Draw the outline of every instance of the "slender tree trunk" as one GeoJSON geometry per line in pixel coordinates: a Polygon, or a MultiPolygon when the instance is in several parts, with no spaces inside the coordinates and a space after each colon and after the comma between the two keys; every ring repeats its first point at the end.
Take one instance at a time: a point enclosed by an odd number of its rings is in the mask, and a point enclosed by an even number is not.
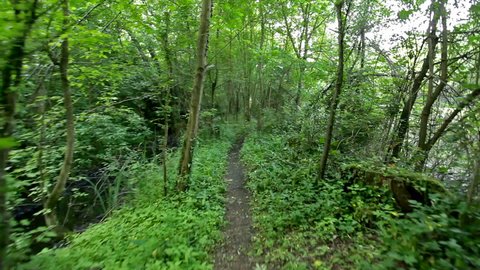
{"type": "Polygon", "coordinates": [[[480,132],[478,132],[478,137],[476,153],[476,158],[474,167],[474,171],[472,179],[470,183],[469,188],[467,192],[467,203],[472,204],[477,193],[480,182],[480,132]]]}
{"type": "MultiPolygon", "coordinates": [[[[232,77],[234,73],[233,65],[233,61],[234,57],[232,53],[232,42],[230,42],[228,46],[228,60],[227,58],[228,66],[228,70],[226,73],[230,74],[227,80],[228,106],[228,114],[229,116],[234,114],[236,101],[236,96],[234,84],[232,77]]],[[[229,40],[232,40],[233,38],[230,34],[229,36],[229,40]]]]}
{"type": "MultiPolygon", "coordinates": [[[[211,85],[211,97],[210,104],[212,109],[216,108],[215,100],[216,90],[218,83],[219,69],[216,67],[215,68],[215,73],[213,81],[211,85]]],[[[215,65],[215,66],[217,66],[217,60],[215,65]]]]}
{"type": "Polygon", "coordinates": [[[366,33],[366,29],[365,31],[366,26],[362,26],[360,33],[361,42],[360,47],[360,68],[363,69],[364,69],[365,65],[366,47],[366,39],[365,35],[366,33]]]}
{"type": "Polygon", "coordinates": [[[265,22],[264,5],[263,1],[259,1],[260,9],[259,7],[260,17],[260,42],[259,46],[260,54],[260,60],[257,71],[258,73],[259,97],[257,100],[257,130],[263,130],[263,108],[262,108],[264,97],[264,78],[263,71],[265,63],[264,54],[263,49],[264,51],[265,35],[265,22]]]}
{"type": "Polygon", "coordinates": [[[320,162],[318,175],[317,182],[324,178],[325,173],[330,149],[335,121],[336,112],[342,88],[343,83],[344,63],[344,46],[345,24],[342,13],[342,9],[345,1],[339,1],[335,3],[335,7],[337,16],[338,32],[338,58],[337,75],[336,82],[331,105],[330,108],[330,113],[326,132],[325,137],[324,148],[322,156],[320,162]]]}
{"type": "Polygon", "coordinates": [[[476,70],[475,79],[475,84],[478,86],[480,82],[480,51],[477,56],[476,70]]]}
{"type": "MultiPolygon", "coordinates": [[[[44,205],[45,213],[45,219],[47,226],[53,226],[54,230],[61,236],[64,231],[59,223],[55,208],[59,199],[65,188],[71,169],[73,161],[74,146],[75,140],[75,131],[74,120],[73,105],[70,87],[70,83],[68,79],[69,53],[69,43],[68,38],[64,38],[61,45],[60,62],[60,71],[61,85],[64,95],[64,105],[66,112],[66,148],[62,167],[56,183],[53,189],[50,193],[44,205]]],[[[69,23],[69,4],[68,0],[63,0],[62,3],[64,32],[66,31],[69,23]]]]}
{"type": "Polygon", "coordinates": [[[173,88],[170,84],[175,84],[173,80],[173,66],[169,42],[170,22],[170,15],[169,11],[164,13],[165,21],[165,30],[162,36],[162,41],[164,49],[165,62],[167,63],[168,71],[169,86],[167,86],[166,93],[164,109],[164,126],[163,153],[163,164],[164,196],[167,196],[168,186],[168,173],[167,169],[168,155],[169,126],[170,116],[171,115],[170,106],[171,93],[173,88]]]}
{"type": "MultiPolygon", "coordinates": [[[[410,125],[410,118],[412,109],[415,102],[423,81],[428,71],[429,67],[429,60],[431,56],[430,51],[424,60],[421,68],[418,74],[415,78],[409,92],[409,95],[406,100],[400,115],[399,121],[396,128],[391,142],[389,147],[389,151],[391,153],[386,160],[387,164],[388,163],[392,162],[400,156],[400,153],[403,147],[403,144],[410,125]]],[[[436,45],[437,40],[434,38],[434,45],[436,45]]],[[[433,23],[436,25],[436,22],[433,23]]]]}
{"type": "MultiPolygon", "coordinates": [[[[442,23],[442,27],[441,60],[441,70],[440,81],[437,87],[433,90],[433,78],[434,74],[433,69],[433,57],[430,58],[429,68],[430,70],[429,87],[426,102],[422,110],[421,114],[418,145],[418,149],[419,155],[414,155],[414,158],[420,158],[416,163],[416,170],[419,171],[423,169],[426,159],[428,155],[426,142],[428,134],[429,122],[432,108],[434,104],[447,84],[448,76],[448,43],[447,22],[446,11],[443,0],[442,2],[441,0],[439,12],[434,6],[433,16],[439,16],[438,13],[441,13],[442,23]]],[[[434,55],[434,46],[435,33],[432,32],[429,43],[430,54],[434,55]]]]}
{"type": "Polygon", "coordinates": [[[140,43],[136,37],[129,29],[126,28],[124,29],[130,37],[132,42],[134,46],[137,50],[139,55],[144,63],[148,63],[149,61],[149,60],[146,56],[140,43]]]}
{"type": "Polygon", "coordinates": [[[177,184],[177,189],[184,192],[188,187],[187,178],[190,176],[195,142],[197,134],[200,115],[202,92],[203,94],[203,85],[207,63],[208,39],[209,33],[210,19],[212,14],[213,4],[213,0],[203,0],[200,22],[199,34],[197,44],[197,63],[194,83],[190,106],[190,112],[182,152],[179,169],[179,178],[177,184]]]}
{"type": "Polygon", "coordinates": [[[236,88],[235,97],[235,120],[238,120],[239,115],[241,111],[240,96],[240,88],[236,88]]]}
{"type": "Polygon", "coordinates": [[[312,30],[309,30],[310,18],[311,13],[310,12],[311,4],[307,3],[305,6],[301,3],[302,17],[303,21],[299,39],[298,44],[296,44],[294,34],[294,30],[290,24],[290,20],[287,15],[285,5],[282,4],[281,8],[283,20],[284,21],[287,34],[287,42],[285,47],[287,47],[288,42],[290,42],[293,49],[297,58],[299,65],[299,78],[297,84],[297,89],[294,102],[298,109],[301,104],[301,95],[304,85],[304,75],[306,68],[306,60],[308,55],[309,45],[309,39],[316,27],[314,26],[312,30]]]}
{"type": "MultiPolygon", "coordinates": [[[[475,101],[475,100],[480,94],[480,87],[472,91],[458,104],[456,109],[451,112],[444,120],[440,126],[432,135],[428,141],[426,139],[426,123],[424,119],[421,123],[421,134],[418,145],[420,154],[417,158],[415,166],[415,170],[421,170],[424,168],[430,152],[433,147],[444,134],[457,115],[466,107],[475,101]]],[[[447,75],[447,48],[448,44],[447,39],[447,25],[445,3],[441,1],[440,8],[442,19],[443,31],[444,39],[442,43],[442,49],[441,53],[442,57],[441,68],[441,81],[427,102],[422,113],[422,118],[428,119],[426,116],[430,116],[431,112],[431,108],[436,99],[437,99],[446,85],[447,75]]]]}
{"type": "Polygon", "coordinates": [[[427,154],[423,156],[423,160],[419,161],[425,163],[427,157],[428,159],[428,154],[433,147],[438,141],[445,133],[448,129],[449,126],[453,121],[458,114],[469,105],[473,103],[480,94],[480,88],[477,88],[469,93],[468,95],[464,97],[454,110],[445,118],[443,122],[438,129],[434,132],[432,136],[425,144],[425,151],[423,152],[427,154]]]}
{"type": "Polygon", "coordinates": [[[6,176],[6,169],[9,157],[9,153],[12,146],[8,142],[12,137],[14,129],[14,121],[16,110],[17,88],[21,85],[23,59],[25,55],[25,46],[26,40],[37,18],[36,10],[39,1],[35,0],[28,6],[20,6],[19,1],[12,1],[16,22],[23,25],[19,35],[14,38],[5,63],[2,69],[2,83],[0,89],[0,114],[3,124],[0,128],[0,163],[0,270],[7,269],[6,259],[7,249],[9,244],[10,228],[9,224],[10,220],[10,216],[8,210],[6,193],[8,188],[6,176]]]}
{"type": "Polygon", "coordinates": [[[244,65],[243,66],[244,80],[244,85],[245,93],[243,96],[244,104],[243,102],[244,107],[244,111],[246,120],[250,123],[252,116],[252,104],[253,94],[251,80],[251,71],[249,65],[249,58],[247,45],[248,46],[244,41],[242,44],[243,58],[244,65]]]}
{"type": "Polygon", "coordinates": [[[46,118],[46,105],[48,97],[48,94],[46,90],[45,83],[45,78],[40,83],[39,95],[38,95],[37,99],[38,109],[38,113],[41,117],[38,124],[39,133],[39,137],[37,146],[38,152],[37,165],[39,172],[39,178],[41,185],[41,201],[45,201],[45,195],[47,194],[46,187],[47,182],[46,181],[45,175],[44,152],[44,148],[46,129],[45,116],[46,118]]]}
{"type": "Polygon", "coordinates": [[[167,196],[168,192],[168,174],[167,169],[168,153],[167,148],[168,150],[168,128],[169,130],[168,120],[166,120],[164,126],[164,131],[163,150],[163,159],[162,163],[163,171],[163,181],[164,181],[163,185],[164,192],[164,196],[167,196]]]}
{"type": "Polygon", "coordinates": [[[215,98],[219,75],[219,70],[217,67],[218,63],[216,59],[215,61],[215,69],[213,81],[211,84],[211,93],[210,108],[212,109],[212,113],[209,115],[208,126],[209,124],[210,133],[215,136],[216,132],[214,125],[215,117],[216,113],[215,108],[216,110],[215,98]]]}
{"type": "Polygon", "coordinates": [[[389,154],[387,154],[386,163],[390,163],[399,157],[410,125],[410,118],[413,107],[424,79],[426,76],[430,66],[430,60],[433,56],[432,52],[434,52],[438,40],[433,34],[436,30],[438,20],[438,16],[433,16],[427,31],[428,36],[430,37],[429,42],[429,50],[427,55],[422,64],[422,66],[416,77],[414,77],[412,85],[410,88],[409,94],[406,100],[400,115],[399,121],[397,125],[392,139],[388,149],[389,154]]]}
{"type": "MultiPolygon", "coordinates": [[[[211,84],[210,107],[213,110],[215,110],[217,107],[215,100],[219,77],[218,58],[215,58],[214,69],[215,69],[214,76],[213,80],[211,84]]],[[[209,128],[212,135],[214,135],[218,132],[215,129],[214,124],[215,116],[214,111],[212,111],[212,114],[210,114],[209,121],[209,128]]],[[[216,34],[216,38],[219,39],[220,37],[220,29],[217,29],[216,34]]]]}

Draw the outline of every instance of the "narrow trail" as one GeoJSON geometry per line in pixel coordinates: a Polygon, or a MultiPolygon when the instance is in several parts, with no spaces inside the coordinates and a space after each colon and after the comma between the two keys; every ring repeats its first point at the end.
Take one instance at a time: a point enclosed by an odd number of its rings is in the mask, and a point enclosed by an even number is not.
{"type": "Polygon", "coordinates": [[[224,244],[218,248],[215,257],[215,262],[214,269],[219,270],[248,270],[253,269],[253,264],[247,253],[250,249],[252,236],[253,232],[250,211],[250,194],[245,185],[246,180],[244,174],[244,169],[240,160],[240,150],[243,144],[243,138],[235,143],[230,152],[229,157],[229,161],[228,172],[225,179],[228,185],[226,208],[226,219],[228,223],[224,231],[224,244]]]}

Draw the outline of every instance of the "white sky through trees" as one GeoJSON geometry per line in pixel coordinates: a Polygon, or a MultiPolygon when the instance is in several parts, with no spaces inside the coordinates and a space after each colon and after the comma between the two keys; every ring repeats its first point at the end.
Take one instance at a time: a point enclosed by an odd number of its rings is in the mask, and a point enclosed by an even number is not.
{"type": "MultiPolygon", "coordinates": [[[[385,20],[386,24],[377,25],[371,30],[366,35],[368,39],[374,41],[381,46],[382,49],[389,50],[399,43],[402,39],[406,37],[409,32],[415,32],[423,36],[427,31],[430,13],[429,8],[431,1],[427,1],[420,6],[418,11],[412,13],[407,20],[400,20],[398,15],[400,11],[409,9],[398,1],[388,0],[386,4],[392,11],[391,15],[385,20]]],[[[460,0],[456,1],[448,1],[447,5],[447,9],[449,13],[448,22],[448,28],[451,32],[454,26],[466,21],[469,16],[469,10],[472,4],[466,0],[460,0]]]]}

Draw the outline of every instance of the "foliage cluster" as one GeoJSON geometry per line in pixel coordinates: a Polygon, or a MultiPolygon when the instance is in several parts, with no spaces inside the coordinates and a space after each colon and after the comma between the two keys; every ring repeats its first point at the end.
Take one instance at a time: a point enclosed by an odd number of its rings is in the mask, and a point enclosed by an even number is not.
{"type": "MultiPolygon", "coordinates": [[[[92,226],[84,233],[72,235],[68,238],[67,247],[58,249],[46,249],[34,257],[29,263],[19,266],[18,269],[158,269],[210,269],[212,261],[210,253],[220,237],[220,227],[224,216],[223,195],[225,190],[223,178],[226,166],[226,158],[232,136],[230,134],[222,139],[201,142],[194,159],[195,170],[192,176],[193,187],[187,192],[163,197],[163,189],[162,168],[156,162],[148,162],[129,167],[134,171],[130,180],[135,182],[136,191],[133,200],[120,209],[115,211],[103,222],[92,226]]],[[[171,180],[175,176],[174,169],[179,157],[175,157],[169,165],[171,180]]]]}
{"type": "Polygon", "coordinates": [[[469,205],[462,199],[438,196],[433,199],[433,206],[415,204],[415,210],[404,218],[391,220],[386,226],[381,228],[379,232],[381,246],[377,244],[378,254],[374,261],[360,262],[359,269],[396,269],[400,267],[410,269],[478,269],[480,265],[480,250],[477,240],[480,235],[480,212],[478,207],[469,205]]]}
{"type": "Polygon", "coordinates": [[[255,255],[263,255],[267,264],[288,269],[306,269],[314,266],[319,269],[335,264],[335,260],[331,258],[336,245],[343,245],[347,238],[362,237],[368,233],[368,228],[376,221],[381,221],[396,213],[391,198],[385,195],[386,190],[382,188],[368,188],[359,184],[351,187],[348,193],[344,191],[343,181],[322,182],[319,186],[315,186],[315,178],[317,163],[305,153],[298,152],[296,148],[288,146],[287,135],[278,135],[257,134],[249,137],[243,149],[243,159],[248,168],[249,186],[253,193],[254,207],[254,223],[258,234],[255,240],[255,255]],[[296,162],[291,161],[292,157],[296,157],[296,162]],[[303,155],[299,162],[299,155],[303,155]]]}
{"type": "MultiPolygon", "coordinates": [[[[350,183],[345,179],[338,178],[324,181],[315,186],[315,178],[317,163],[306,150],[289,146],[290,134],[258,134],[248,137],[242,153],[248,169],[249,186],[253,193],[254,226],[258,234],[255,239],[255,254],[269,267],[287,269],[388,269],[408,268],[413,269],[477,269],[479,251],[474,239],[478,234],[478,211],[470,208],[458,200],[433,195],[433,206],[424,206],[417,203],[413,212],[407,215],[401,213],[395,204],[390,191],[384,186],[359,182],[350,183]]],[[[358,162],[350,166],[366,166],[364,162],[358,162]]],[[[405,170],[399,170],[398,177],[405,176],[405,170]]],[[[389,174],[395,174],[395,169],[390,169],[389,174]]]]}
{"type": "MultiPolygon", "coordinates": [[[[78,146],[76,150],[75,164],[71,181],[58,208],[62,215],[63,224],[68,227],[78,229],[83,225],[79,221],[86,223],[97,220],[119,206],[133,190],[138,178],[135,174],[142,171],[142,163],[145,163],[145,142],[151,133],[145,126],[144,120],[127,108],[111,108],[102,113],[84,113],[78,116],[77,136],[78,146]]],[[[14,234],[10,254],[11,259],[15,261],[27,259],[29,253],[48,244],[55,235],[43,226],[41,204],[51,189],[59,172],[64,148],[59,140],[62,131],[61,110],[57,108],[51,110],[44,120],[48,130],[42,133],[19,124],[22,136],[18,139],[22,147],[13,151],[11,160],[12,168],[10,176],[17,181],[10,181],[10,205],[15,218],[11,220],[14,234]]]]}
{"type": "MultiPolygon", "coordinates": [[[[104,167],[120,159],[124,159],[133,152],[137,152],[145,147],[144,143],[151,135],[151,131],[147,129],[144,120],[128,108],[122,107],[118,108],[109,108],[101,113],[84,112],[78,116],[77,135],[77,145],[75,159],[74,175],[87,174],[104,167]]],[[[64,148],[61,141],[63,129],[62,110],[57,108],[50,111],[48,116],[43,116],[48,131],[42,133],[35,129],[19,125],[19,142],[23,147],[13,151],[11,161],[13,168],[11,175],[14,179],[22,180],[26,186],[35,185],[38,189],[43,185],[42,180],[50,184],[58,174],[60,169],[58,165],[62,160],[64,148]]],[[[39,201],[46,189],[50,191],[50,187],[43,187],[44,189],[37,192],[30,191],[31,200],[39,201]]]]}

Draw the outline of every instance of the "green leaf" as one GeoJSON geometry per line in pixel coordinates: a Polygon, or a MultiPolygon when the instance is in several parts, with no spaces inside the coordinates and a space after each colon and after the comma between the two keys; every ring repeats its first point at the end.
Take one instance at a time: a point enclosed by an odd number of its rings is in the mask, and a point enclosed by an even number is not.
{"type": "Polygon", "coordinates": [[[480,4],[475,4],[471,6],[470,11],[473,13],[480,14],[480,4]]]}
{"type": "Polygon", "coordinates": [[[0,138],[0,150],[5,149],[9,149],[14,147],[18,145],[18,141],[17,143],[14,138],[9,137],[7,138],[0,138]]]}
{"type": "Polygon", "coordinates": [[[463,87],[470,90],[474,90],[478,88],[480,86],[476,84],[471,84],[465,83],[461,85],[463,86],[463,87]]]}
{"type": "Polygon", "coordinates": [[[402,10],[398,13],[398,18],[401,20],[407,20],[412,13],[413,15],[413,10],[404,10],[406,9],[402,10]]]}
{"type": "Polygon", "coordinates": [[[30,221],[29,221],[25,219],[21,220],[20,219],[20,224],[24,226],[26,226],[30,225],[30,221]]]}

